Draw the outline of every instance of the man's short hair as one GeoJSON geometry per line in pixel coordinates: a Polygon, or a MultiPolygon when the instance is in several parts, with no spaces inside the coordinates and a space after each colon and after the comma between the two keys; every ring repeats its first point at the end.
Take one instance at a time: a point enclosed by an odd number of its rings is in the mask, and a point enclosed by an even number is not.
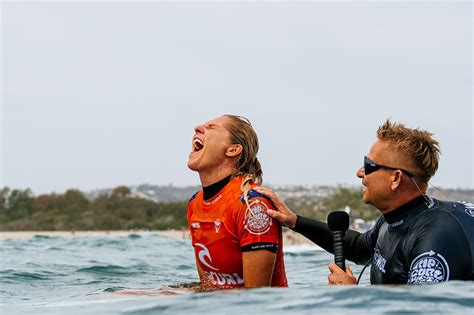
{"type": "Polygon", "coordinates": [[[415,178],[421,183],[427,184],[430,179],[436,172],[438,167],[440,151],[439,142],[433,138],[433,134],[427,131],[416,128],[416,129],[409,128],[400,123],[393,123],[388,119],[377,129],[377,138],[383,141],[389,141],[394,144],[396,149],[400,152],[407,154],[411,158],[414,165],[416,167],[415,178]]]}

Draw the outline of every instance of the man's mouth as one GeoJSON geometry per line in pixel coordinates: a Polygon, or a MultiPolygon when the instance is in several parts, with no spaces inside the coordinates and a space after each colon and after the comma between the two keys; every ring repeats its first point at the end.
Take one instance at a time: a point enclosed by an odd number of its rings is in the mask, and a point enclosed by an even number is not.
{"type": "Polygon", "coordinates": [[[196,138],[195,138],[192,143],[192,152],[197,152],[203,149],[204,148],[204,144],[200,139],[196,138]]]}

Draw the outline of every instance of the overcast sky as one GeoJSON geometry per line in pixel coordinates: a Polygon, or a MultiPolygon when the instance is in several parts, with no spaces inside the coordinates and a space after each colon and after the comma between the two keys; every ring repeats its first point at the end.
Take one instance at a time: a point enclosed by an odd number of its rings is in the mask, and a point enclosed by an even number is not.
{"type": "Polygon", "coordinates": [[[259,136],[261,147],[259,154],[266,184],[360,184],[355,173],[375,139],[375,130],[387,118],[432,131],[441,144],[442,153],[439,171],[432,181],[435,186],[450,188],[473,188],[473,129],[472,2],[263,2],[121,2],[4,2],[2,6],[1,87],[1,186],[32,189],[34,193],[62,192],[71,187],[85,190],[143,183],[182,186],[199,184],[198,176],[186,167],[194,126],[225,113],[240,114],[251,120],[259,136]]]}

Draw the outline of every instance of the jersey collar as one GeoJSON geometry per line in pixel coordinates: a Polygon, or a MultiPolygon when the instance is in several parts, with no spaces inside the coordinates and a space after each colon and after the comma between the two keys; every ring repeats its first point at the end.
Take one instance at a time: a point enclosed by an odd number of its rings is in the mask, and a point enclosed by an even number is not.
{"type": "Polygon", "coordinates": [[[396,209],[385,214],[384,215],[385,220],[390,226],[395,225],[394,228],[397,224],[400,225],[403,223],[402,221],[407,214],[411,211],[420,207],[421,206],[426,206],[425,203],[425,197],[421,195],[420,195],[407,203],[396,209]]]}
{"type": "Polygon", "coordinates": [[[218,194],[221,190],[223,188],[230,182],[231,176],[232,175],[230,175],[226,177],[217,182],[206,187],[203,187],[203,200],[207,200],[211,199],[218,194]]]}

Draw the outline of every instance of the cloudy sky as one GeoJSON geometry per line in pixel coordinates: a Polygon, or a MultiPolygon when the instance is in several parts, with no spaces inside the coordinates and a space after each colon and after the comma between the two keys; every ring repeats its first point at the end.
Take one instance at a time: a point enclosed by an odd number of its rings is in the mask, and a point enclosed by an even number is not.
{"type": "Polygon", "coordinates": [[[72,187],[85,190],[143,183],[182,186],[199,184],[198,176],[186,168],[194,126],[227,112],[249,117],[259,135],[265,184],[359,184],[355,173],[374,140],[376,128],[387,118],[432,131],[442,145],[441,167],[431,183],[436,186],[450,188],[473,188],[473,133],[472,2],[422,2],[418,1],[380,2],[236,2],[90,1],[43,2],[3,1],[1,5],[1,161],[0,186],[32,189],[34,193],[61,192],[72,187]]]}

